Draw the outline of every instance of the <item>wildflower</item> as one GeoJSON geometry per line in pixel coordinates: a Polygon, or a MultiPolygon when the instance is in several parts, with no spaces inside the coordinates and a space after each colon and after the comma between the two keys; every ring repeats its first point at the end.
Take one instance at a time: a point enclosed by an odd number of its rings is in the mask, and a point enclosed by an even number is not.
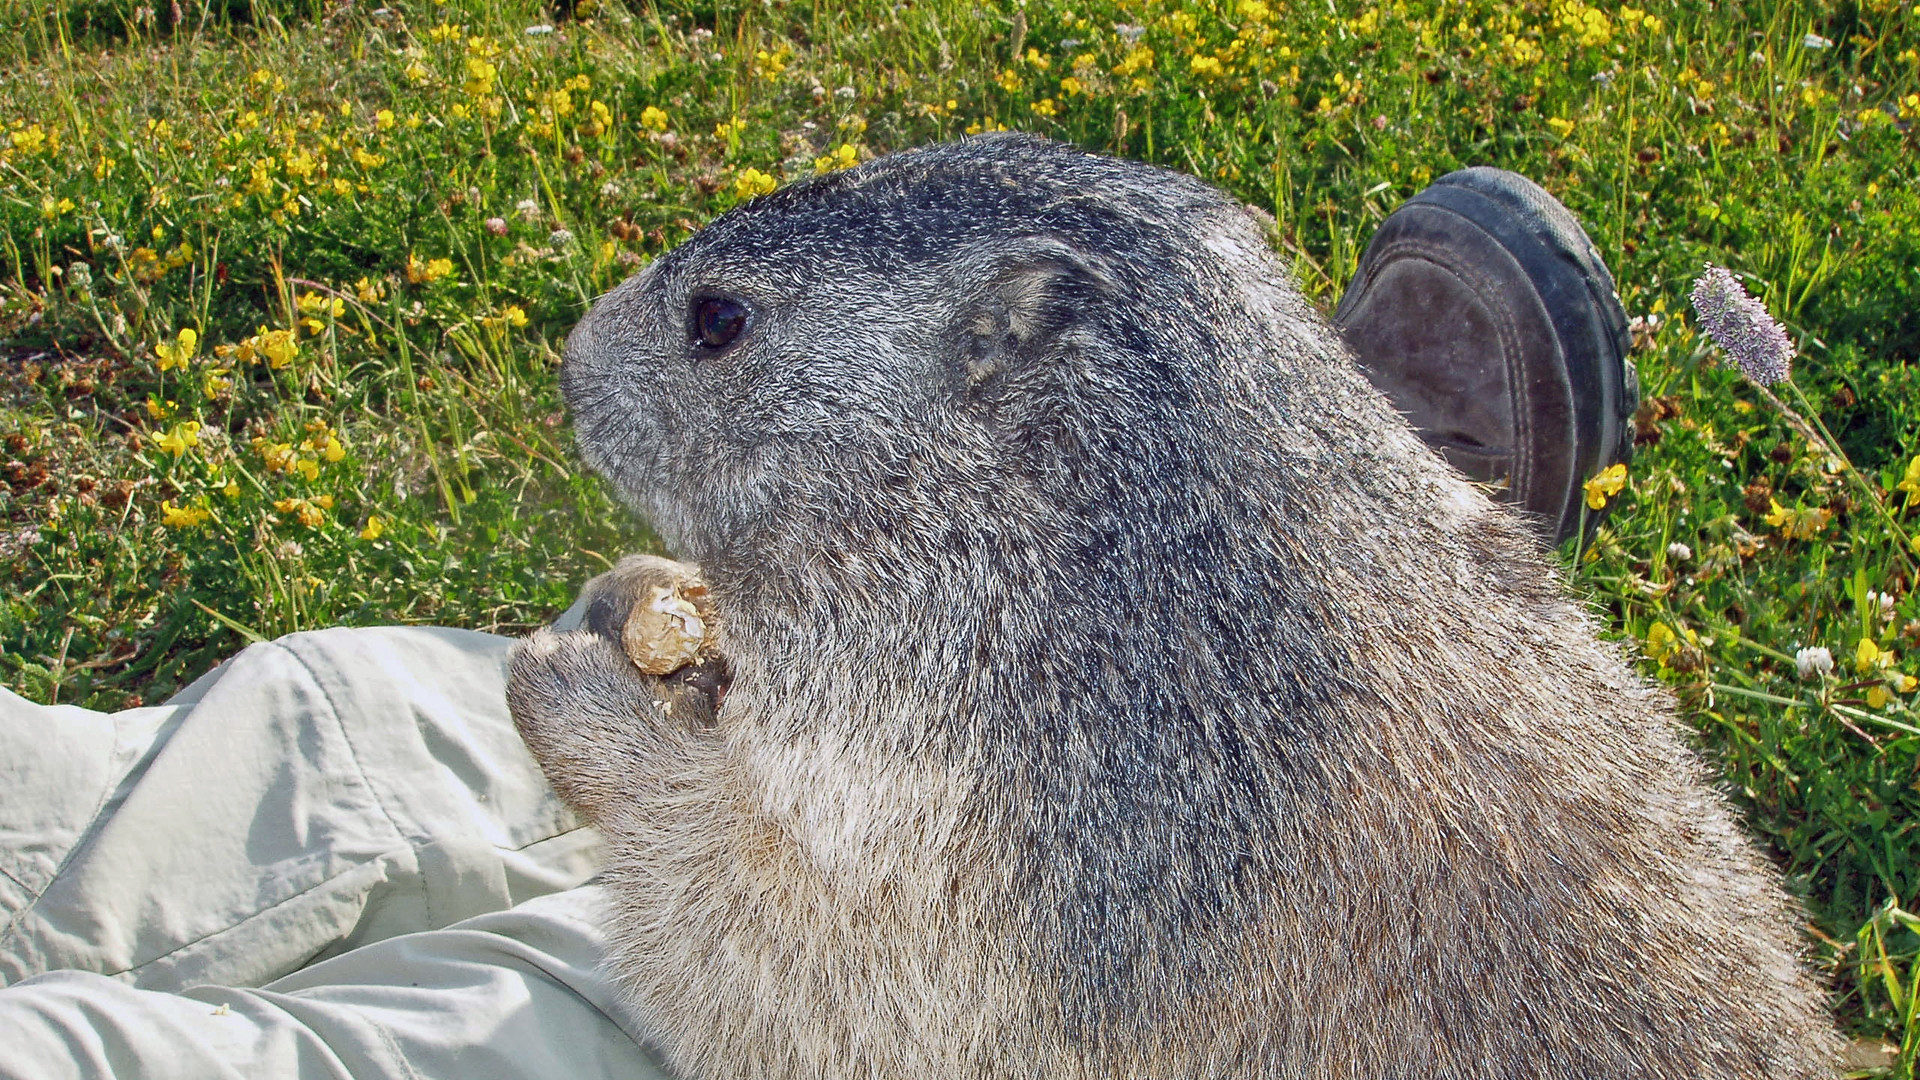
{"type": "Polygon", "coordinates": [[[417,84],[425,82],[429,77],[429,71],[416,60],[410,63],[403,73],[406,78],[417,84]]]}
{"type": "Polygon", "coordinates": [[[1575,122],[1561,117],[1553,117],[1546,120],[1547,124],[1554,132],[1558,136],[1563,139],[1568,138],[1576,126],[1575,122]]]}
{"type": "Polygon", "coordinates": [[[1136,44],[1113,70],[1113,74],[1124,78],[1153,68],[1155,64],[1155,52],[1151,47],[1136,44]]]}
{"type": "Polygon", "coordinates": [[[380,109],[375,114],[375,127],[379,130],[384,131],[393,129],[397,123],[395,115],[391,109],[380,109]]]}
{"type": "Polygon", "coordinates": [[[1002,71],[996,78],[999,85],[1006,91],[1010,93],[1017,92],[1021,87],[1021,81],[1019,76],[1013,69],[1009,68],[1002,71]]]}
{"type": "Polygon", "coordinates": [[[1676,562],[1684,562],[1693,559],[1693,551],[1687,544],[1677,541],[1669,544],[1666,550],[1669,558],[1676,562]]]}
{"type": "Polygon", "coordinates": [[[1238,7],[1238,11],[1241,17],[1249,22],[1259,24],[1267,22],[1271,17],[1271,11],[1267,4],[1257,0],[1242,0],[1238,7]]]}
{"type": "Polygon", "coordinates": [[[497,68],[486,60],[469,56],[465,62],[467,77],[463,84],[462,91],[470,97],[479,98],[492,94],[497,78],[497,68]]]}
{"type": "Polygon", "coordinates": [[[543,215],[539,205],[534,199],[522,199],[515,204],[516,213],[523,221],[536,222],[540,220],[543,215]]]}
{"type": "Polygon", "coordinates": [[[642,110],[640,121],[642,127],[657,132],[665,132],[669,125],[669,116],[665,111],[655,106],[649,105],[642,110]]]}
{"type": "Polygon", "coordinates": [[[1038,49],[1029,47],[1023,59],[1026,64],[1039,70],[1047,70],[1051,64],[1051,59],[1040,53],[1038,49]]]}
{"type": "Polygon", "coordinates": [[[1857,673],[1864,675],[1873,674],[1876,670],[1890,665],[1893,660],[1893,653],[1880,649],[1872,639],[1864,637],[1859,640],[1856,648],[1855,665],[1857,673]]]}
{"type": "Polygon", "coordinates": [[[838,148],[815,160],[814,167],[817,174],[852,168],[859,163],[859,153],[857,147],[850,143],[843,143],[838,148]]]}
{"type": "Polygon", "coordinates": [[[1623,463],[1615,463],[1586,481],[1584,485],[1587,507],[1592,510],[1602,510],[1611,498],[1618,495],[1625,487],[1627,479],[1627,466],[1623,463]]]}
{"type": "Polygon", "coordinates": [[[352,152],[353,161],[363,170],[368,171],[376,168],[384,163],[385,159],[383,155],[376,154],[363,147],[355,147],[352,152]]]}
{"type": "Polygon", "coordinates": [[[1789,378],[1794,348],[1782,327],[1770,317],[1763,305],[1748,294],[1729,270],[1710,264],[1694,284],[1691,300],[1704,332],[1732,356],[1745,377],[1765,387],[1789,378]]]}
{"type": "Polygon", "coordinates": [[[1767,524],[1779,530],[1790,539],[1811,539],[1824,530],[1832,516],[1832,512],[1823,508],[1806,508],[1797,506],[1790,510],[1782,507],[1777,500],[1770,500],[1770,511],[1762,518],[1767,524]]]}
{"type": "Polygon", "coordinates": [[[763,79],[771,80],[776,78],[784,72],[787,66],[788,57],[784,50],[770,53],[766,50],[758,50],[754,57],[753,67],[756,74],[763,79]]]}
{"type": "Polygon", "coordinates": [[[1649,630],[1646,640],[1646,653],[1659,664],[1668,665],[1684,650],[1698,647],[1699,639],[1697,632],[1689,627],[1677,633],[1664,622],[1656,622],[1649,630]]]}
{"type": "Polygon", "coordinates": [[[249,444],[260,456],[266,469],[271,473],[286,472],[292,470],[296,457],[292,445],[288,443],[276,443],[264,437],[257,437],[249,444]]]}
{"type": "Polygon", "coordinates": [[[241,493],[241,489],[236,480],[228,479],[225,484],[221,489],[223,496],[230,499],[238,497],[241,493]]]}
{"type": "Polygon", "coordinates": [[[39,123],[34,123],[23,129],[13,131],[9,137],[11,147],[25,155],[35,155],[48,147],[50,139],[39,123]]]}
{"type": "Polygon", "coordinates": [[[64,197],[56,200],[51,197],[46,197],[41,200],[41,212],[43,217],[50,220],[73,212],[75,205],[71,199],[64,197]]]}
{"type": "Polygon", "coordinates": [[[745,120],[737,119],[717,122],[713,131],[715,138],[730,139],[739,135],[747,126],[745,120]]]}
{"type": "Polygon", "coordinates": [[[212,398],[220,398],[230,393],[233,385],[232,380],[226,377],[230,374],[231,368],[215,368],[207,372],[203,379],[202,389],[205,397],[212,398]]]}
{"type": "Polygon", "coordinates": [[[176,368],[185,368],[197,351],[198,335],[193,328],[183,328],[178,333],[175,344],[162,343],[154,345],[154,351],[159,361],[159,368],[163,372],[176,368]]]}
{"type": "Polygon", "coordinates": [[[291,471],[299,473],[309,484],[318,479],[319,465],[314,459],[306,458],[296,458],[291,464],[291,471]]]}
{"type": "Polygon", "coordinates": [[[1920,456],[1916,456],[1908,463],[1903,478],[1895,485],[1894,490],[1906,492],[1907,496],[1904,506],[1909,509],[1920,504],[1920,456]]]}
{"type": "Polygon", "coordinates": [[[199,444],[201,424],[197,421],[182,421],[166,432],[155,433],[150,436],[159,448],[169,453],[176,459],[181,457],[190,449],[197,448],[199,444]]]}
{"type": "Polygon", "coordinates": [[[407,279],[414,284],[430,284],[450,274],[454,268],[451,260],[446,258],[436,258],[424,261],[420,260],[417,255],[410,253],[406,269],[407,279]]]}
{"type": "Polygon", "coordinates": [[[253,341],[255,350],[266,359],[270,367],[277,370],[285,367],[298,355],[298,346],[294,339],[293,330],[268,330],[262,325],[253,341]]]}
{"type": "Polygon", "coordinates": [[[1189,61],[1189,69],[1195,76],[1209,80],[1220,78],[1224,73],[1223,63],[1216,57],[1199,55],[1195,54],[1189,61]]]}
{"type": "Polygon", "coordinates": [[[548,245],[556,249],[564,248],[572,244],[575,238],[569,229],[562,228],[556,228],[548,235],[548,245]]]}
{"type": "Polygon", "coordinates": [[[359,533],[361,539],[369,541],[377,540],[382,534],[384,530],[384,523],[378,515],[370,515],[365,526],[359,533]]]}
{"type": "Polygon", "coordinates": [[[1814,646],[1800,649],[1795,653],[1795,664],[1798,677],[1803,681],[1807,681],[1830,674],[1834,665],[1834,660],[1829,650],[1823,647],[1814,646]]]}
{"type": "Polygon", "coordinates": [[[378,280],[364,276],[356,280],[354,287],[357,300],[364,304],[376,303],[384,297],[384,287],[378,280]]]}
{"type": "Polygon", "coordinates": [[[751,167],[742,171],[736,179],[734,186],[735,194],[743,200],[770,193],[778,186],[775,178],[751,167]]]}
{"type": "Polygon", "coordinates": [[[188,528],[202,526],[210,517],[210,511],[200,506],[175,507],[170,499],[161,503],[162,523],[166,528],[188,528]]]}
{"type": "Polygon", "coordinates": [[[292,497],[275,501],[273,505],[276,511],[282,514],[291,516],[302,525],[309,527],[317,527],[324,523],[326,507],[319,505],[318,501],[299,497],[292,497]]]}
{"type": "Polygon", "coordinates": [[[552,34],[555,29],[554,25],[541,23],[527,26],[524,31],[527,36],[542,36],[552,34]]]}
{"type": "Polygon", "coordinates": [[[1033,102],[1030,107],[1035,114],[1045,117],[1052,117],[1057,115],[1058,111],[1055,100],[1051,98],[1046,98],[1033,102]]]}
{"type": "Polygon", "coordinates": [[[1067,96],[1076,96],[1085,92],[1084,84],[1077,77],[1067,76],[1062,79],[1060,84],[1061,92],[1067,96]]]}

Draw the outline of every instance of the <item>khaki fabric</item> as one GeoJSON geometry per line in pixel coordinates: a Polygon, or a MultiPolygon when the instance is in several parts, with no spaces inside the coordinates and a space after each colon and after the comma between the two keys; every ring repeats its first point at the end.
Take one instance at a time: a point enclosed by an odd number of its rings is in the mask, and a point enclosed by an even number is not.
{"type": "Polygon", "coordinates": [[[595,922],[597,837],[554,797],[514,732],[503,701],[508,639],[441,628],[380,628],[304,633],[246,649],[164,705],[105,715],[71,707],[46,707],[0,692],[0,1077],[667,1077],[643,1031],[599,966],[604,946],[595,922]]]}

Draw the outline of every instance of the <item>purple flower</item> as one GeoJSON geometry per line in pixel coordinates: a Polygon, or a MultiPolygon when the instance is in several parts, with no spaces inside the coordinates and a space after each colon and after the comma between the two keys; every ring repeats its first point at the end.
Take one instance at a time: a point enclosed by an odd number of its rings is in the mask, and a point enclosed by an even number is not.
{"type": "Polygon", "coordinates": [[[1783,328],[1770,316],[1763,305],[1749,294],[1728,269],[1708,264],[1704,273],[1695,281],[1691,294],[1691,302],[1707,335],[1729,353],[1745,376],[1757,384],[1765,386],[1783,381],[1790,376],[1790,364],[1795,351],[1783,328]]]}

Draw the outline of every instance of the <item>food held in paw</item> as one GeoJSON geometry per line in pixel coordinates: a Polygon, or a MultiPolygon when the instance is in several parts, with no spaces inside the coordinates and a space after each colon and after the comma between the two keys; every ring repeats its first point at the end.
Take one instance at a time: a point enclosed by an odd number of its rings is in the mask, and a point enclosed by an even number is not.
{"type": "Polygon", "coordinates": [[[713,624],[711,603],[706,585],[690,575],[670,585],[651,585],[631,609],[622,633],[622,644],[628,656],[640,671],[648,675],[665,676],[699,660],[703,652],[710,652],[713,624]]]}

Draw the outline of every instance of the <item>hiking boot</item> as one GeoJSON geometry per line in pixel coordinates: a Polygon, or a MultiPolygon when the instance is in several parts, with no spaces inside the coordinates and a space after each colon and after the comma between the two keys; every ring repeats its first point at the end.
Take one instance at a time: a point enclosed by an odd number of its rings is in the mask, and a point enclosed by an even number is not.
{"type": "MultiPolygon", "coordinates": [[[[1611,277],[1588,237],[1564,206],[1536,184],[1514,173],[1476,166],[1445,175],[1387,217],[1371,240],[1333,319],[1371,381],[1387,395],[1426,441],[1462,472],[1528,512],[1555,547],[1581,529],[1588,477],[1631,456],[1638,380],[1627,354],[1629,329],[1611,277]]],[[[1586,510],[1587,536],[1606,512],[1586,510]]]]}

